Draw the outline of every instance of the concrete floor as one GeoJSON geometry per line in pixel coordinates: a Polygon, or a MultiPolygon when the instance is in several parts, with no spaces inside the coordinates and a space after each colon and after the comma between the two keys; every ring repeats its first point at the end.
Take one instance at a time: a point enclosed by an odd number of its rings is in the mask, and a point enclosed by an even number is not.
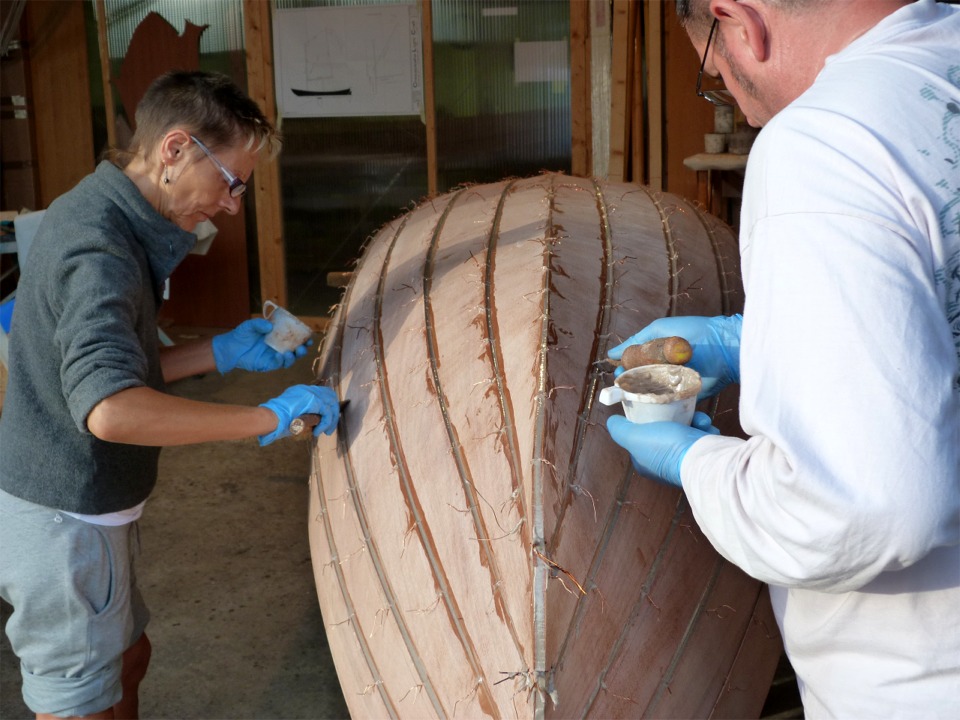
{"type": "MultiPolygon", "coordinates": [[[[147,631],[154,647],[151,668],[141,689],[141,714],[143,718],[212,719],[279,718],[348,718],[348,714],[326,641],[316,593],[307,536],[309,444],[286,439],[262,449],[255,439],[166,449],[161,454],[159,482],[141,520],[142,555],[138,569],[138,580],[153,617],[147,631]]],[[[308,359],[301,359],[292,369],[263,374],[238,371],[222,378],[218,373],[178,382],[170,388],[176,394],[200,400],[255,405],[280,393],[286,386],[313,379],[308,359]]],[[[0,718],[15,720],[34,717],[21,701],[19,665],[4,634],[0,643],[0,718]]],[[[175,341],[190,336],[188,331],[170,331],[175,341]]],[[[4,626],[11,607],[0,602],[4,626]]]]}

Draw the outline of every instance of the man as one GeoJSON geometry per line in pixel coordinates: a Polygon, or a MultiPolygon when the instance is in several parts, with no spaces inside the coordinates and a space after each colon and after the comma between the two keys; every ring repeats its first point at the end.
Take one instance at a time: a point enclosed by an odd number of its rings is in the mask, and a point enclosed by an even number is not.
{"type": "MultiPolygon", "coordinates": [[[[740,245],[746,301],[742,317],[660,319],[608,353],[618,359],[627,345],[666,335],[684,335],[695,347],[690,365],[704,376],[704,398],[731,382],[740,382],[740,418],[747,440],[673,423],[633,424],[616,415],[607,424],[613,439],[628,450],[640,474],[682,487],[704,533],[724,557],[769,585],[773,604],[809,717],[955,717],[960,706],[960,7],[925,0],[678,0],[678,13],[703,61],[701,75],[719,77],[752,126],[763,126],[749,158],[743,193],[740,245]]],[[[706,91],[698,84],[698,94],[723,103],[724,91],[706,91]]]]}

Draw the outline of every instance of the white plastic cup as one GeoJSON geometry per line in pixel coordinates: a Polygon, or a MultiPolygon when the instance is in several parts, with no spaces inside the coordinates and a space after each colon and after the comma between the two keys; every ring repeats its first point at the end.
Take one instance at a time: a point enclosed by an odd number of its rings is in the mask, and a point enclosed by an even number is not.
{"type": "Polygon", "coordinates": [[[670,421],[687,425],[691,423],[702,382],[699,373],[685,366],[666,364],[655,364],[636,367],[626,371],[617,378],[613,386],[603,388],[599,395],[600,402],[606,405],[620,403],[628,420],[635,423],[670,421]]]}
{"type": "Polygon", "coordinates": [[[265,336],[264,341],[268,346],[278,352],[284,352],[293,351],[308,340],[312,334],[312,329],[287,310],[273,302],[268,300],[263,303],[263,316],[273,324],[272,330],[265,336]]]}

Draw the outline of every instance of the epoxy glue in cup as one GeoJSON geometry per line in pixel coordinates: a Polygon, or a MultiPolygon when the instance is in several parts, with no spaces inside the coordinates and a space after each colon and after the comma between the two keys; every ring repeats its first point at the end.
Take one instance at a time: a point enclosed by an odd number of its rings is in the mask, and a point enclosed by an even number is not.
{"type": "Polygon", "coordinates": [[[615,385],[601,389],[599,396],[600,402],[608,406],[621,402],[626,418],[635,423],[670,421],[690,425],[702,383],[699,373],[685,366],[666,364],[656,364],[636,367],[622,373],[615,381],[615,385]]]}
{"type": "Polygon", "coordinates": [[[268,300],[263,303],[263,316],[272,322],[274,328],[264,338],[264,343],[278,352],[293,351],[309,339],[312,334],[311,328],[285,309],[268,300]]]}

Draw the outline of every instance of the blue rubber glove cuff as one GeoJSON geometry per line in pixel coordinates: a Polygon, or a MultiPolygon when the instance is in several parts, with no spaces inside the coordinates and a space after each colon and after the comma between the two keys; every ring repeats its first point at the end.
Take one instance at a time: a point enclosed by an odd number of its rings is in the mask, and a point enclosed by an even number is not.
{"type": "Polygon", "coordinates": [[[735,314],[730,316],[717,316],[713,318],[709,328],[716,336],[716,348],[725,360],[729,373],[723,378],[725,386],[731,384],[740,384],[740,342],[742,327],[742,315],[735,314]]]}
{"type": "Polygon", "coordinates": [[[681,477],[681,466],[684,458],[693,444],[710,433],[694,427],[672,422],[660,422],[641,424],[634,423],[619,415],[614,415],[608,418],[606,425],[613,440],[629,452],[634,468],[640,474],[656,481],[682,488],[681,477]]]}
{"type": "Polygon", "coordinates": [[[265,336],[272,330],[272,323],[264,318],[256,318],[243,322],[232,331],[213,337],[212,348],[217,369],[222,375],[237,368],[250,371],[265,372],[290,367],[300,357],[304,356],[312,340],[298,347],[295,351],[278,352],[264,343],[265,336]]]}
{"type": "Polygon", "coordinates": [[[308,413],[321,415],[320,421],[313,431],[315,438],[321,433],[329,435],[333,433],[339,420],[339,401],[336,394],[331,388],[315,385],[296,385],[288,388],[279,396],[259,405],[273,411],[278,417],[278,426],[273,432],[259,436],[259,442],[262,447],[290,435],[290,424],[295,418],[308,413]]]}

